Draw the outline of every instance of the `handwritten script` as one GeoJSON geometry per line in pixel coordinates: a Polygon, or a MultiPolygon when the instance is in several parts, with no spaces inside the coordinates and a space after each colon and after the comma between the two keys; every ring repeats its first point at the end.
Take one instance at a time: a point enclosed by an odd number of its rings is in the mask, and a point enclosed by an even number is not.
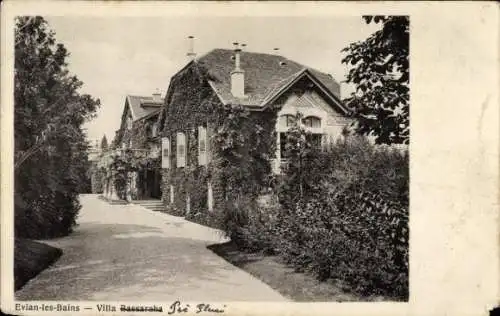
{"type": "Polygon", "coordinates": [[[199,313],[223,313],[225,312],[224,308],[226,308],[226,305],[223,305],[223,307],[216,307],[206,303],[201,303],[197,304],[194,306],[190,306],[190,304],[183,304],[179,301],[176,301],[170,305],[167,313],[170,315],[174,314],[178,314],[187,313],[193,310],[198,314],[199,313]]]}

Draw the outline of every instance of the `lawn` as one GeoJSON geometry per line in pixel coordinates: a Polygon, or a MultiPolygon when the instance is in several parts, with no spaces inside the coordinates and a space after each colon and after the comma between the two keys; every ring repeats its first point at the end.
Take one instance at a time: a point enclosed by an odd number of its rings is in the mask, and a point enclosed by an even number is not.
{"type": "Polygon", "coordinates": [[[233,243],[230,242],[222,244],[217,244],[208,246],[209,249],[232,264],[251,274],[258,279],[267,284],[285,297],[297,302],[327,302],[386,301],[386,298],[378,296],[363,297],[350,292],[348,288],[338,281],[331,280],[323,282],[319,281],[307,273],[295,272],[293,268],[288,267],[278,259],[280,257],[267,255],[260,253],[247,253],[239,251],[233,243]]]}
{"type": "Polygon", "coordinates": [[[14,268],[15,290],[17,291],[29,281],[57,260],[62,255],[62,250],[42,243],[26,239],[16,238],[14,245],[14,268]]]}

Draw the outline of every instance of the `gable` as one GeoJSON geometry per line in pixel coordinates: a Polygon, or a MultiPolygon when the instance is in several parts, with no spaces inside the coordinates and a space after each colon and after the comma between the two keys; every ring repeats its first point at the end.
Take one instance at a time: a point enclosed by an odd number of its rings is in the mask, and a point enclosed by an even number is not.
{"type": "Polygon", "coordinates": [[[291,88],[281,95],[272,106],[278,110],[277,115],[277,122],[276,129],[279,133],[288,131],[288,115],[295,116],[299,111],[302,115],[305,123],[306,119],[318,121],[317,126],[312,126],[316,133],[324,135],[329,141],[334,140],[341,136],[344,128],[352,123],[352,120],[342,111],[332,105],[330,100],[315,86],[311,86],[304,90],[300,85],[291,88]]]}
{"type": "Polygon", "coordinates": [[[219,105],[220,101],[209,84],[205,70],[194,62],[190,62],[189,64],[171,78],[164,106],[161,111],[158,118],[158,122],[164,132],[167,130],[176,130],[190,128],[197,125],[202,122],[206,122],[207,116],[214,105],[219,105]]]}
{"type": "Polygon", "coordinates": [[[304,73],[293,80],[291,80],[279,90],[274,92],[274,96],[265,101],[267,106],[287,111],[292,109],[299,110],[315,110],[325,112],[335,116],[347,116],[348,112],[347,111],[340,101],[333,97],[316,82],[313,77],[304,72],[304,73]]]}
{"type": "Polygon", "coordinates": [[[128,99],[126,99],[124,109],[122,115],[120,127],[120,129],[123,129],[128,117],[130,117],[134,120],[134,116],[130,107],[130,105],[128,101],[128,99]]]}

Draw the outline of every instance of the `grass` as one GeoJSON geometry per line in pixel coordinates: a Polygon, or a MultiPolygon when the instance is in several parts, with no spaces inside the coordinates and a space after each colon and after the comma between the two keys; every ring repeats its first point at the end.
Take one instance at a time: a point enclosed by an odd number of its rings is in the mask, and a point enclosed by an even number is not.
{"type": "Polygon", "coordinates": [[[288,299],[299,302],[318,302],[381,301],[387,300],[386,298],[378,296],[363,297],[349,292],[349,289],[339,281],[332,280],[321,282],[309,274],[297,272],[280,261],[279,257],[257,253],[246,253],[239,250],[233,242],[211,245],[206,247],[232,264],[251,274],[258,279],[265,283],[288,299]]]}
{"type": "Polygon", "coordinates": [[[23,287],[26,283],[52,264],[54,262],[62,255],[62,250],[45,244],[27,239],[16,238],[14,245],[14,269],[15,289],[16,291],[23,287]]]}

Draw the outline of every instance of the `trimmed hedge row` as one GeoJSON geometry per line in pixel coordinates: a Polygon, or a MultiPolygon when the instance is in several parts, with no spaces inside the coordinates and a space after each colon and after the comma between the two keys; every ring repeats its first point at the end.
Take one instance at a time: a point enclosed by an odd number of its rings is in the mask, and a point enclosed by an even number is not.
{"type": "Polygon", "coordinates": [[[324,151],[315,150],[305,141],[297,141],[303,131],[291,132],[290,141],[295,148],[278,184],[277,192],[270,199],[267,204],[258,206],[249,199],[242,198],[228,203],[221,217],[223,228],[240,248],[249,251],[259,250],[277,254],[297,270],[312,273],[321,280],[332,278],[342,280],[352,291],[364,295],[381,295],[398,300],[408,299],[408,154],[388,147],[377,147],[358,137],[349,137],[330,146],[324,151]]]}

